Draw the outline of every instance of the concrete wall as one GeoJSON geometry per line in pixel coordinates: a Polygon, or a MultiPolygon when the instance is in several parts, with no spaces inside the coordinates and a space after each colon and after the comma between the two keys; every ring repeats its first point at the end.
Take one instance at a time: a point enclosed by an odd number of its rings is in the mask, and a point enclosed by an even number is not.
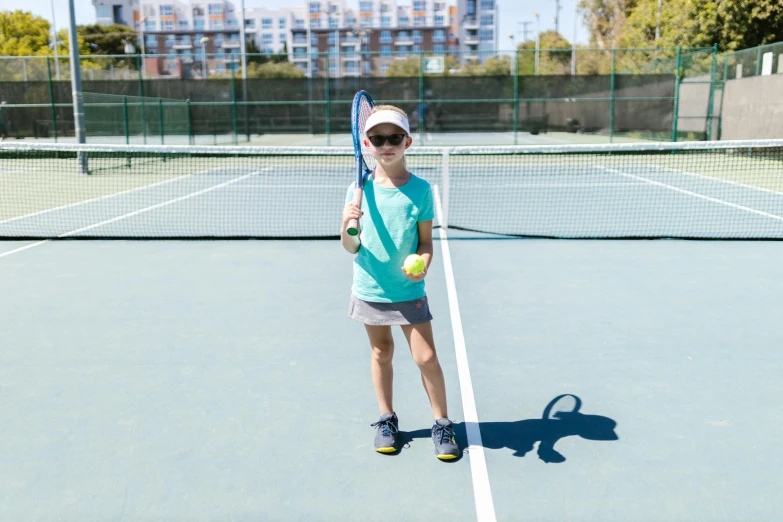
{"type": "Polygon", "coordinates": [[[721,140],[756,139],[778,139],[783,138],[783,73],[770,76],[762,76],[730,80],[725,84],[725,97],[722,108],[722,129],[721,140]]]}

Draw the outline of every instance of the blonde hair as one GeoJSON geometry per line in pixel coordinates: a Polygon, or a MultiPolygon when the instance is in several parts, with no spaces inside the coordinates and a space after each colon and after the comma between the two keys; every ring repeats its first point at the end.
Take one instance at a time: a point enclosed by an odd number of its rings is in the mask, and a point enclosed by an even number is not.
{"type": "Polygon", "coordinates": [[[373,114],[380,111],[386,110],[390,110],[398,113],[402,115],[408,120],[408,117],[404,110],[403,110],[398,107],[391,105],[378,105],[373,108],[370,114],[373,114]]]}

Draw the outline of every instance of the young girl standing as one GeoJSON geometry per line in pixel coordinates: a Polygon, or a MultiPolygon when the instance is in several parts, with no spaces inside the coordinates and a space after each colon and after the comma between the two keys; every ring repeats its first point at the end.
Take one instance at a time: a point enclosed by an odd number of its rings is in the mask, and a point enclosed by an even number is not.
{"type": "Polygon", "coordinates": [[[423,282],[433,256],[432,232],[433,200],[430,184],[406,170],[405,151],[413,144],[406,113],[395,106],[381,105],[374,108],[364,127],[365,144],[376,161],[376,168],[364,185],[361,209],[352,202],[354,186],[348,187],[340,240],[347,251],[356,254],[349,316],[365,325],[372,351],[371,374],[381,415],[376,423],[375,450],[381,453],[393,453],[399,450],[399,421],[392,405],[394,347],[391,326],[400,325],[421,374],[421,378],[432,408],[434,419],[432,434],[436,456],[443,461],[458,458],[460,451],[455,440],[453,426],[448,417],[444,377],[435,351],[430,312],[423,282]],[[415,253],[424,258],[425,270],[415,276],[403,268],[404,259],[415,253]],[[360,236],[351,236],[346,232],[350,219],[359,219],[360,236]]]}

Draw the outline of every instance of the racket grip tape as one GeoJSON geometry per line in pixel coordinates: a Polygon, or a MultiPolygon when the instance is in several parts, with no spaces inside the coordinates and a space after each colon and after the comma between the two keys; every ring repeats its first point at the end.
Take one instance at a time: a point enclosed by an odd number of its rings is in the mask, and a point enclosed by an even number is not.
{"type": "MultiPolygon", "coordinates": [[[[357,236],[359,233],[359,225],[358,220],[354,219],[350,219],[348,223],[347,228],[347,233],[352,236],[357,236]]],[[[353,202],[357,207],[361,208],[362,197],[363,195],[363,191],[361,187],[357,187],[354,191],[353,202]]]]}

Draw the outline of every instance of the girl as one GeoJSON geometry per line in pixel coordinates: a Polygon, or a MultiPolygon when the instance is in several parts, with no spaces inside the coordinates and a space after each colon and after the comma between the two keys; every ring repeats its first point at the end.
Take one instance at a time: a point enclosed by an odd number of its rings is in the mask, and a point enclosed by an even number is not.
{"type": "Polygon", "coordinates": [[[383,104],[373,109],[364,129],[365,145],[376,160],[376,170],[365,182],[361,209],[352,202],[354,186],[348,187],[340,240],[347,251],[356,254],[349,316],[365,324],[372,351],[371,374],[381,415],[380,420],[371,425],[376,428],[375,451],[382,453],[393,453],[399,450],[398,420],[392,405],[393,373],[392,360],[394,349],[391,325],[400,325],[408,343],[414,360],[420,369],[423,384],[430,401],[434,418],[432,433],[436,456],[443,461],[458,458],[460,451],[455,440],[452,422],[448,418],[444,377],[435,350],[428,302],[423,283],[433,256],[432,230],[433,202],[430,184],[407,171],[404,153],[412,144],[407,116],[400,108],[383,104]],[[415,252],[425,261],[425,270],[416,276],[403,269],[404,259],[415,252]],[[358,238],[347,233],[347,223],[352,219],[359,219],[360,231],[358,238]]]}

